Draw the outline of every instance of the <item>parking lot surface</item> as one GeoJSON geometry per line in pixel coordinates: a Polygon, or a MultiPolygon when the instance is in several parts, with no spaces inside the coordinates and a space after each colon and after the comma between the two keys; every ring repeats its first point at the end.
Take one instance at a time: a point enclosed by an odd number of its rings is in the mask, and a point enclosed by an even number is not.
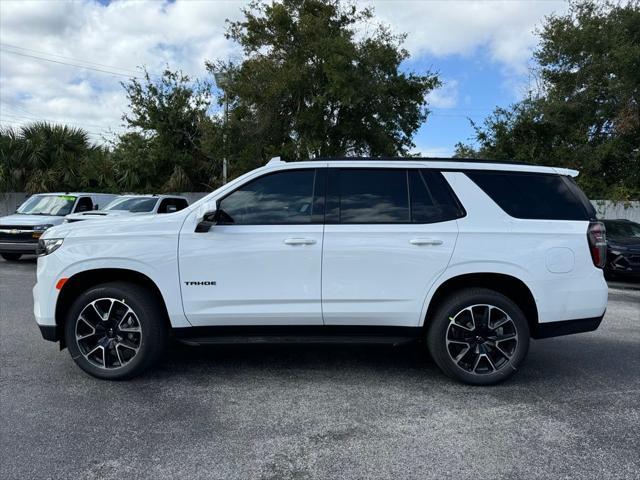
{"type": "Polygon", "coordinates": [[[493,387],[467,387],[442,376],[421,345],[397,347],[365,346],[235,346],[207,348],[173,345],[159,368],[129,382],[106,382],[87,377],[57,345],[42,340],[32,315],[31,288],[35,281],[35,263],[31,259],[12,264],[0,260],[0,477],[4,479],[76,478],[85,479],[155,478],[259,479],[466,478],[640,478],[640,291],[611,289],[608,313],[597,332],[532,342],[528,360],[509,382],[493,387]]]}

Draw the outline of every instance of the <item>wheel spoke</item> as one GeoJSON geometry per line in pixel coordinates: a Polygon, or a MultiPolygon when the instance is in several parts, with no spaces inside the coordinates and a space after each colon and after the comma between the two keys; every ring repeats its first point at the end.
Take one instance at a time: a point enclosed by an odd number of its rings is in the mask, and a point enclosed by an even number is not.
{"type": "Polygon", "coordinates": [[[123,340],[124,341],[119,342],[116,344],[116,348],[119,346],[132,350],[136,352],[137,352],[139,347],[134,346],[123,340]]]}
{"type": "Polygon", "coordinates": [[[455,358],[454,361],[457,363],[455,364],[459,364],[462,359],[471,351],[471,348],[468,346],[460,352],[455,358]]]}
{"type": "Polygon", "coordinates": [[[476,324],[473,312],[471,308],[467,308],[460,312],[455,316],[450,318],[450,322],[454,325],[468,331],[474,331],[476,327],[476,324]],[[458,321],[458,317],[460,317],[464,312],[468,312],[470,316],[472,326],[470,328],[463,324],[458,321]]]}
{"type": "Polygon", "coordinates": [[[118,347],[121,345],[117,344],[115,346],[115,350],[120,366],[122,366],[124,365],[124,361],[123,363],[118,347]]]}
{"type": "Polygon", "coordinates": [[[133,311],[129,307],[127,311],[123,317],[120,321],[118,325],[118,329],[122,332],[140,333],[141,329],[139,323],[133,311]],[[127,320],[127,325],[123,327],[123,325],[127,320]],[[137,326],[134,324],[138,324],[137,326]]]}
{"type": "Polygon", "coordinates": [[[499,344],[496,343],[494,346],[496,350],[496,351],[500,352],[503,356],[509,360],[511,357],[511,355],[509,354],[501,348],[499,344]]]}

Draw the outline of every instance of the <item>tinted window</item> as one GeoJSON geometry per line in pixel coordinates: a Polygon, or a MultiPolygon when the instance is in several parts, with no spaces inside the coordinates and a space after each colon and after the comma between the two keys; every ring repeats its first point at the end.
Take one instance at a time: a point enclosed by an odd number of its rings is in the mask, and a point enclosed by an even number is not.
{"type": "Polygon", "coordinates": [[[158,209],[158,213],[171,213],[176,212],[183,209],[187,207],[188,205],[186,200],[178,198],[167,198],[162,201],[158,209]]]}
{"type": "Polygon", "coordinates": [[[259,224],[263,225],[276,224],[298,224],[311,223],[313,212],[313,203],[315,170],[309,169],[305,170],[278,172],[261,177],[244,185],[223,199],[218,207],[226,214],[224,223],[243,224],[259,224]]]}
{"type": "Polygon", "coordinates": [[[76,206],[75,209],[75,213],[83,212],[92,210],[93,208],[93,203],[90,197],[81,197],[78,201],[76,206]]]}
{"type": "Polygon", "coordinates": [[[340,209],[340,223],[367,223],[371,224],[390,223],[410,223],[406,169],[341,169],[338,178],[338,190],[340,209]]]}
{"type": "Polygon", "coordinates": [[[534,219],[573,220],[589,220],[590,216],[583,205],[581,200],[572,192],[564,178],[559,175],[510,172],[477,172],[467,171],[466,174],[507,213],[515,218],[534,219]]]}
{"type": "Polygon", "coordinates": [[[440,173],[427,170],[409,170],[409,179],[411,203],[411,220],[415,223],[432,223],[445,221],[460,218],[464,213],[452,193],[446,181],[440,173]]]}

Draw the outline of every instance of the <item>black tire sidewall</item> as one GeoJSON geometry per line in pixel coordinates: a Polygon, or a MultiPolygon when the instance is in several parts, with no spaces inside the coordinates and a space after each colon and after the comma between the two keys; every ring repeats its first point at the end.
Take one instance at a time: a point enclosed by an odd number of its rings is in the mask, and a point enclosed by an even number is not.
{"type": "Polygon", "coordinates": [[[162,312],[157,306],[152,297],[147,290],[137,285],[123,282],[114,282],[93,287],[80,295],[69,310],[66,318],[64,331],[66,344],[71,356],[78,366],[91,375],[103,379],[117,380],[122,379],[128,379],[140,374],[157,361],[164,350],[166,342],[166,329],[162,312]],[[92,364],[82,355],[75,337],[75,328],[78,317],[84,308],[91,302],[101,298],[114,298],[122,301],[133,309],[140,323],[142,331],[142,338],[140,348],[135,357],[123,367],[108,370],[100,368],[92,364]]]}
{"type": "Polygon", "coordinates": [[[495,291],[487,289],[474,288],[458,291],[447,298],[439,307],[436,314],[429,325],[427,343],[432,358],[445,374],[468,384],[475,385],[490,385],[502,382],[511,376],[520,366],[528,353],[530,334],[528,322],[524,314],[517,304],[507,297],[495,291]],[[508,365],[491,374],[478,375],[466,371],[456,365],[449,355],[446,345],[446,336],[450,318],[465,308],[476,304],[486,304],[493,305],[502,309],[510,316],[516,326],[518,343],[515,352],[508,365]]]}

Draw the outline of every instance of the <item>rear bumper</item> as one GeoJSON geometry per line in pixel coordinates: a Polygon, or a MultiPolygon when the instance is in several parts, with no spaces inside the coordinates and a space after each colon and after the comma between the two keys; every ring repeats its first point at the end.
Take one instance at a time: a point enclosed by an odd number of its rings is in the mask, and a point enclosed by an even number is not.
{"type": "Polygon", "coordinates": [[[28,254],[35,254],[37,248],[38,242],[0,242],[0,253],[5,253],[28,254]]]}
{"type": "Polygon", "coordinates": [[[590,332],[596,330],[600,325],[604,316],[604,315],[597,317],[564,321],[540,323],[536,326],[531,336],[536,339],[540,339],[586,332],[590,332]]]}

